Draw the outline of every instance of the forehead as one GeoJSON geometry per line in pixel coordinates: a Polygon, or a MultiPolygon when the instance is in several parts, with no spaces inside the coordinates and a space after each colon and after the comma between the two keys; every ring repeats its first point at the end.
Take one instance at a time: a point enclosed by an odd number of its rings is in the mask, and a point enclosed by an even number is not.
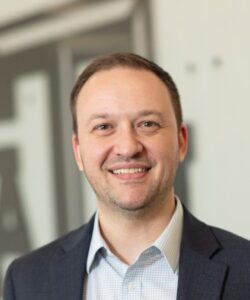
{"type": "Polygon", "coordinates": [[[112,69],[100,71],[91,76],[82,88],[77,98],[77,112],[81,111],[82,112],[95,109],[103,109],[115,111],[116,109],[124,112],[129,110],[134,111],[140,109],[153,109],[158,108],[159,110],[166,109],[170,110],[171,102],[170,94],[165,84],[153,72],[142,69],[136,69],[125,67],[117,67],[112,69]]]}

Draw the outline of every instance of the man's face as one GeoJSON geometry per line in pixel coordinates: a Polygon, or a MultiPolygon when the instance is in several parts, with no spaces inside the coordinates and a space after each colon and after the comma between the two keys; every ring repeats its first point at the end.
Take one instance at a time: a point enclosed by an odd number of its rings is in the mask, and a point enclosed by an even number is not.
{"type": "Polygon", "coordinates": [[[124,212],[139,211],[167,202],[169,198],[173,198],[173,184],[178,163],[183,160],[186,153],[187,143],[186,129],[183,125],[178,132],[174,111],[172,106],[169,92],[163,82],[154,74],[145,70],[118,67],[110,70],[97,72],[86,83],[80,92],[77,101],[76,111],[78,126],[78,135],[73,135],[72,142],[76,160],[80,170],[84,171],[97,196],[99,208],[117,209],[124,212]]]}

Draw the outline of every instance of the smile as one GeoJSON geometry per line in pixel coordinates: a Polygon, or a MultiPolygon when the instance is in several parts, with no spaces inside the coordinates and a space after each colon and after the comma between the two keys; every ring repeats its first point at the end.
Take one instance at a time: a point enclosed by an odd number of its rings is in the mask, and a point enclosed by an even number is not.
{"type": "Polygon", "coordinates": [[[120,169],[112,170],[112,173],[115,174],[131,174],[144,173],[148,170],[145,168],[124,168],[120,169]]]}

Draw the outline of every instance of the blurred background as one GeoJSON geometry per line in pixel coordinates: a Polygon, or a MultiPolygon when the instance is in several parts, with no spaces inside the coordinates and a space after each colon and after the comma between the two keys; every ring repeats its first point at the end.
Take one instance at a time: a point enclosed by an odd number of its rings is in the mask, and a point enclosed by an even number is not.
{"type": "Polygon", "coordinates": [[[250,108],[250,2],[246,0],[191,0],[187,1],[173,0],[16,0],[1,0],[0,5],[0,284],[7,266],[14,258],[46,243],[86,222],[95,210],[95,197],[86,181],[76,168],[71,148],[71,118],[69,110],[69,95],[76,76],[95,57],[109,52],[122,51],[135,52],[155,61],[171,73],[181,93],[185,121],[189,127],[190,147],[187,159],[179,170],[176,187],[178,196],[195,215],[206,222],[226,229],[250,239],[250,158],[250,120],[249,116],[250,108]]]}

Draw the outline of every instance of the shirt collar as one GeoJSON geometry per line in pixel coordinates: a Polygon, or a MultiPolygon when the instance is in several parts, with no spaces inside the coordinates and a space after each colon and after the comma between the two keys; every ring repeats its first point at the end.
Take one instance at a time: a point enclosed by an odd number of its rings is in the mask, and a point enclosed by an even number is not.
{"type": "Polygon", "coordinates": [[[158,238],[153,244],[155,247],[159,249],[164,256],[165,256],[173,271],[174,272],[176,271],[179,263],[180,246],[181,242],[183,222],[183,208],[181,203],[177,196],[176,199],[176,207],[173,215],[170,221],[170,222],[158,238]]]}
{"type": "Polygon", "coordinates": [[[94,260],[97,253],[100,249],[104,248],[108,249],[108,248],[105,242],[102,237],[100,231],[99,224],[98,211],[95,216],[94,225],[93,230],[92,237],[88,254],[87,263],[87,273],[89,274],[91,266],[94,260]]]}
{"type": "MultiPolygon", "coordinates": [[[[181,240],[183,221],[183,208],[180,201],[176,196],[176,207],[173,215],[170,222],[161,234],[153,244],[152,246],[156,246],[166,258],[174,273],[176,271],[179,263],[179,257],[181,240]]],[[[100,249],[105,249],[109,252],[108,247],[101,235],[99,226],[98,217],[98,212],[95,217],[94,224],[93,232],[91,241],[87,261],[87,273],[89,274],[91,267],[96,255],[100,249]]]]}

